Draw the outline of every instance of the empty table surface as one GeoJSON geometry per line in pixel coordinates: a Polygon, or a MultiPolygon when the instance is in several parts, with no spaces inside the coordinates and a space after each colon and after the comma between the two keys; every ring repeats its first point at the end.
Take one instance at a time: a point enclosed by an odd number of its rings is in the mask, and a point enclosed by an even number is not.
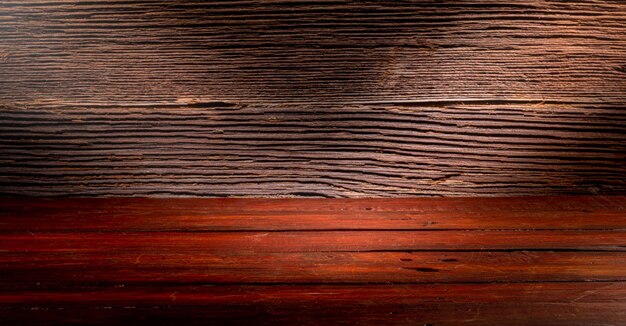
{"type": "Polygon", "coordinates": [[[194,199],[188,198],[6,199],[0,200],[0,320],[4,324],[107,324],[116,323],[311,324],[504,325],[614,325],[626,323],[626,197],[583,197],[434,198],[406,199],[194,199]]]}

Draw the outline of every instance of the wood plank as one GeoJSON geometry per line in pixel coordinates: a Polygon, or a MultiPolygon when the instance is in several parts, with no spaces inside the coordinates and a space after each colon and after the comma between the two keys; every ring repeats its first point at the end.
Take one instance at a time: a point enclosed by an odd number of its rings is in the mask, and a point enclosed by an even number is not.
{"type": "Polygon", "coordinates": [[[369,199],[368,200],[334,199],[319,200],[311,199],[244,199],[230,198],[226,199],[170,198],[165,199],[133,198],[32,199],[0,199],[0,231],[7,232],[153,231],[196,231],[243,230],[278,231],[301,230],[525,230],[569,230],[622,230],[626,224],[626,196],[609,196],[544,197],[369,199]]]}
{"type": "Polygon", "coordinates": [[[323,303],[365,305],[373,303],[372,297],[379,302],[392,302],[410,305],[436,302],[445,303],[493,303],[506,302],[531,303],[626,303],[626,282],[587,282],[565,283],[545,282],[541,283],[437,284],[396,284],[351,286],[347,285],[163,285],[158,287],[146,285],[126,285],[122,287],[109,287],[78,285],[60,287],[8,290],[0,293],[0,304],[33,304],[37,305],[54,304],[65,304],[76,302],[121,305],[132,303],[139,305],[166,303],[174,305],[223,305],[228,304],[239,305],[259,302],[293,304],[306,304],[323,303]]]}
{"type": "Polygon", "coordinates": [[[82,1],[11,0],[0,2],[0,75],[0,196],[184,196],[363,197],[624,194],[626,190],[626,116],[623,109],[626,102],[626,4],[612,0],[499,2],[476,0],[455,3],[430,0],[369,2],[344,0],[322,1],[148,1],[86,0],[82,1]]]}
{"type": "Polygon", "coordinates": [[[2,3],[0,17],[4,38],[2,49],[4,74],[1,100],[11,103],[43,105],[72,103],[109,105],[134,103],[159,104],[210,102],[291,102],[328,103],[432,100],[554,100],[580,102],[623,102],[626,98],[623,89],[623,63],[626,8],[621,1],[607,1],[494,3],[484,0],[476,0],[459,3],[388,1],[384,3],[345,1],[306,2],[298,1],[257,2],[253,1],[203,2],[90,0],[77,2],[52,2],[44,0],[11,0],[2,3]]]}
{"type": "Polygon", "coordinates": [[[47,254],[76,252],[106,256],[107,253],[128,252],[140,254],[153,252],[230,254],[245,253],[327,252],[400,251],[419,251],[438,250],[442,251],[469,250],[569,250],[626,251],[626,231],[439,231],[435,232],[419,231],[329,231],[307,232],[215,232],[205,233],[167,232],[63,233],[33,233],[3,234],[0,238],[0,253],[11,253],[47,254]]]}
{"type": "Polygon", "coordinates": [[[547,251],[538,252],[522,251],[500,252],[362,252],[244,253],[223,252],[217,253],[197,251],[187,252],[179,250],[152,249],[144,246],[144,250],[124,252],[104,250],[97,252],[75,250],[52,252],[3,253],[0,257],[0,278],[4,287],[17,283],[93,283],[182,282],[213,284],[268,283],[275,284],[298,283],[448,283],[469,282],[488,283],[492,282],[601,281],[626,281],[626,255],[620,252],[569,252],[547,251]]]}
{"type": "Polygon", "coordinates": [[[131,324],[136,325],[169,325],[183,323],[187,325],[293,325],[294,322],[303,325],[337,324],[344,325],[493,325],[532,325],[587,326],[620,325],[626,322],[623,303],[583,303],[527,304],[513,303],[491,304],[471,304],[428,303],[417,305],[394,304],[377,306],[306,306],[290,305],[286,307],[279,305],[253,306],[182,306],[163,305],[147,307],[143,306],[108,306],[74,305],[58,307],[36,306],[0,308],[0,318],[10,325],[66,325],[72,323],[87,325],[131,324]]]}
{"type": "Polygon", "coordinates": [[[246,323],[263,324],[314,324],[333,322],[367,325],[384,323],[390,325],[460,325],[526,325],[530,324],[555,325],[593,325],[622,324],[626,319],[624,296],[625,283],[554,283],[522,284],[387,285],[381,286],[364,285],[358,287],[325,285],[309,286],[236,286],[136,287],[65,289],[54,291],[12,292],[0,294],[0,317],[3,321],[47,325],[72,321],[86,324],[120,322],[152,323],[161,324],[177,321],[184,315],[188,323],[198,324],[210,322],[220,324],[246,323]]]}
{"type": "Polygon", "coordinates": [[[417,106],[398,109],[391,107],[317,108],[185,108],[163,109],[143,108],[139,111],[123,107],[108,109],[76,107],[65,109],[11,109],[1,111],[0,141],[5,165],[0,170],[3,183],[2,194],[52,196],[67,194],[90,196],[104,195],[133,196],[229,196],[400,197],[421,195],[468,196],[486,195],[619,194],[624,193],[626,120],[619,105],[608,108],[537,108],[533,105],[508,107],[495,106],[460,108],[441,109],[417,106]],[[501,110],[514,111],[506,116],[501,110]]]}

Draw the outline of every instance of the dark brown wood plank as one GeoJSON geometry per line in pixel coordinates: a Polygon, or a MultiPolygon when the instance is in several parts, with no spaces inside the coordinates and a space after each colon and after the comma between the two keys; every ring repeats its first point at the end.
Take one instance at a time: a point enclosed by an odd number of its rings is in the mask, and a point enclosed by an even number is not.
{"type": "Polygon", "coordinates": [[[211,1],[69,1],[11,0],[0,3],[0,195],[61,196],[176,196],[373,197],[583,194],[624,194],[626,190],[626,67],[626,5],[619,0],[495,2],[486,0],[456,2],[426,1],[211,1]]]}
{"type": "Polygon", "coordinates": [[[626,196],[579,196],[572,197],[451,198],[371,199],[364,200],[352,199],[254,199],[222,198],[218,199],[176,198],[158,199],[140,198],[22,199],[13,198],[0,200],[0,232],[21,232],[142,231],[228,231],[350,230],[569,230],[623,230],[626,224],[626,196]]]}
{"type": "Polygon", "coordinates": [[[8,0],[0,8],[0,26],[3,30],[3,84],[1,100],[18,105],[84,104],[184,104],[224,102],[272,103],[299,102],[323,103],[455,100],[461,101],[484,100],[517,101],[623,102],[626,98],[623,77],[626,7],[622,1],[539,1],[496,3],[484,0],[442,3],[434,0],[369,2],[353,1],[280,1],[270,2],[248,1],[209,2],[201,1],[84,1],[8,0]]]}

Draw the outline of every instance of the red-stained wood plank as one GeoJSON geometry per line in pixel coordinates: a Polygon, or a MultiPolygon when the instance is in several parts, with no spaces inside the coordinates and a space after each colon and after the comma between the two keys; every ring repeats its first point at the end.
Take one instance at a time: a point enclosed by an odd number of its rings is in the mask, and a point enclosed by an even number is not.
{"type": "Polygon", "coordinates": [[[252,199],[230,198],[209,199],[189,198],[169,198],[165,199],[143,198],[22,199],[0,199],[0,231],[122,231],[145,230],[163,231],[242,230],[348,230],[457,229],[468,230],[513,229],[624,229],[626,225],[626,196],[579,196],[575,197],[515,197],[493,198],[422,198],[400,199],[252,199]]]}
{"type": "Polygon", "coordinates": [[[109,253],[143,253],[160,252],[193,254],[211,253],[215,254],[266,253],[309,252],[419,251],[430,250],[450,251],[461,250],[577,250],[626,251],[626,231],[602,231],[568,230],[546,231],[512,231],[318,231],[308,232],[298,231],[276,232],[140,232],[38,233],[33,232],[3,234],[0,238],[0,252],[11,253],[49,254],[78,252],[86,254],[105,255],[109,253]]]}
{"type": "Polygon", "coordinates": [[[380,283],[483,282],[608,281],[626,281],[626,254],[619,252],[533,252],[525,251],[503,252],[330,252],[233,254],[232,252],[212,253],[197,251],[189,252],[161,249],[146,249],[130,253],[104,250],[98,253],[76,250],[63,253],[41,253],[1,254],[0,259],[0,277],[3,283],[26,282],[32,284],[47,282],[69,283],[78,282],[111,282],[115,283],[138,282],[176,282],[216,284],[266,283],[280,284],[293,283],[380,283]]]}
{"type": "Polygon", "coordinates": [[[477,325],[499,326],[503,325],[590,326],[623,325],[626,321],[626,311],[624,303],[516,303],[512,302],[488,304],[476,303],[432,303],[409,305],[390,303],[339,306],[329,305],[289,305],[254,303],[240,306],[226,305],[177,306],[169,304],[146,306],[129,304],[124,306],[82,304],[62,306],[52,306],[30,305],[14,307],[0,308],[0,318],[6,325],[66,325],[70,324],[87,325],[275,325],[428,325],[436,326],[477,325]]]}
{"type": "Polygon", "coordinates": [[[180,321],[183,315],[186,324],[295,324],[339,323],[365,325],[385,324],[412,325],[593,325],[622,324],[626,319],[626,283],[518,283],[514,284],[456,284],[343,286],[327,285],[281,286],[187,286],[86,288],[0,293],[0,320],[47,325],[72,321],[87,324],[106,324],[124,322],[163,324],[180,321]]]}
{"type": "Polygon", "coordinates": [[[166,303],[174,305],[243,304],[258,302],[291,304],[325,302],[331,302],[335,304],[371,304],[373,300],[406,304],[421,304],[433,302],[448,303],[496,303],[509,301],[524,303],[606,303],[610,302],[626,304],[626,282],[578,282],[574,283],[552,282],[536,283],[443,284],[365,284],[358,286],[329,284],[315,285],[165,285],[158,286],[142,285],[129,285],[110,287],[76,285],[70,288],[48,287],[34,288],[28,291],[20,290],[6,290],[0,293],[0,304],[56,304],[77,302],[122,305],[130,303],[139,304],[153,304],[166,303]]]}

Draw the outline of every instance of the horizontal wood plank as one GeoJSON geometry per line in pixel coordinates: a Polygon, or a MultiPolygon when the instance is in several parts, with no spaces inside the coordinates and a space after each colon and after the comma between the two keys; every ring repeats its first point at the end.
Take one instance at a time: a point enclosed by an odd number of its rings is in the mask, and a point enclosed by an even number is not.
{"type": "Polygon", "coordinates": [[[140,231],[224,231],[365,230],[593,230],[624,230],[626,223],[626,196],[579,196],[572,197],[450,198],[372,199],[363,200],[353,199],[253,199],[226,198],[214,199],[182,198],[153,199],[147,198],[129,198],[35,199],[0,199],[0,232],[25,232],[140,231]]]}
{"type": "MultiPolygon", "coordinates": [[[[345,252],[259,253],[239,253],[227,251],[220,253],[144,248],[143,250],[126,252],[104,250],[97,253],[78,249],[55,252],[2,253],[0,257],[0,275],[7,283],[26,282],[31,284],[46,282],[74,283],[107,282],[117,283],[136,282],[186,282],[212,284],[269,283],[275,284],[296,283],[423,283],[488,282],[603,281],[626,281],[626,255],[621,252],[532,252],[528,251],[496,252],[345,252]]],[[[99,246],[98,242],[92,242],[93,246],[99,246]]]]}
{"type": "Polygon", "coordinates": [[[498,3],[482,0],[455,3],[430,0],[416,2],[398,1],[375,2],[345,1],[276,1],[267,3],[251,1],[205,2],[88,0],[84,1],[8,0],[0,8],[0,26],[3,30],[2,63],[4,75],[1,99],[25,106],[74,103],[103,105],[137,103],[252,102],[270,103],[301,102],[318,103],[435,100],[554,100],[578,102],[621,102],[625,101],[623,61],[626,9],[622,1],[539,1],[498,3]]]}
{"type": "Polygon", "coordinates": [[[67,289],[56,291],[38,291],[18,293],[4,292],[0,295],[0,317],[3,321],[49,325],[71,321],[87,324],[97,324],[127,322],[158,324],[177,322],[183,314],[189,324],[215,323],[220,324],[248,323],[261,324],[314,324],[338,322],[360,325],[384,324],[391,325],[500,325],[504,323],[511,325],[541,324],[546,325],[596,325],[619,324],[626,320],[625,283],[552,283],[520,284],[386,285],[381,286],[363,285],[358,287],[325,285],[311,286],[237,286],[135,287],[67,289]]]}
{"type": "Polygon", "coordinates": [[[147,232],[83,233],[37,233],[3,234],[0,243],[0,251],[5,253],[52,254],[50,253],[78,252],[105,256],[119,252],[131,252],[139,254],[154,252],[211,254],[264,253],[289,252],[352,252],[375,251],[474,250],[573,250],[626,251],[626,231],[571,231],[440,231],[436,232],[418,231],[327,231],[305,232],[221,232],[199,233],[147,232]]]}
{"type": "Polygon", "coordinates": [[[103,304],[122,305],[131,303],[139,305],[166,303],[173,305],[227,305],[242,305],[258,302],[293,304],[324,302],[330,302],[337,304],[372,305],[374,298],[381,301],[405,304],[444,303],[495,303],[508,302],[531,303],[626,303],[626,282],[590,282],[578,283],[545,282],[539,283],[443,284],[410,284],[366,285],[356,286],[327,284],[323,285],[165,285],[158,287],[132,284],[115,287],[77,285],[67,288],[42,287],[31,292],[24,291],[6,290],[0,294],[0,303],[5,304],[47,304],[79,302],[93,302],[103,304]]]}
{"type": "Polygon", "coordinates": [[[392,304],[356,306],[311,306],[268,304],[237,306],[178,306],[167,304],[147,307],[131,305],[125,306],[77,305],[59,306],[30,305],[15,307],[0,308],[0,318],[8,324],[49,325],[66,325],[70,323],[85,325],[137,324],[144,325],[169,325],[183,323],[187,325],[240,325],[244,324],[265,325],[293,325],[294,322],[303,325],[337,324],[356,325],[488,325],[497,326],[505,324],[522,326],[531,324],[569,326],[573,325],[582,326],[622,325],[626,320],[623,303],[535,303],[525,304],[517,303],[483,304],[467,303],[461,304],[439,303],[430,303],[415,305],[392,304]]]}

